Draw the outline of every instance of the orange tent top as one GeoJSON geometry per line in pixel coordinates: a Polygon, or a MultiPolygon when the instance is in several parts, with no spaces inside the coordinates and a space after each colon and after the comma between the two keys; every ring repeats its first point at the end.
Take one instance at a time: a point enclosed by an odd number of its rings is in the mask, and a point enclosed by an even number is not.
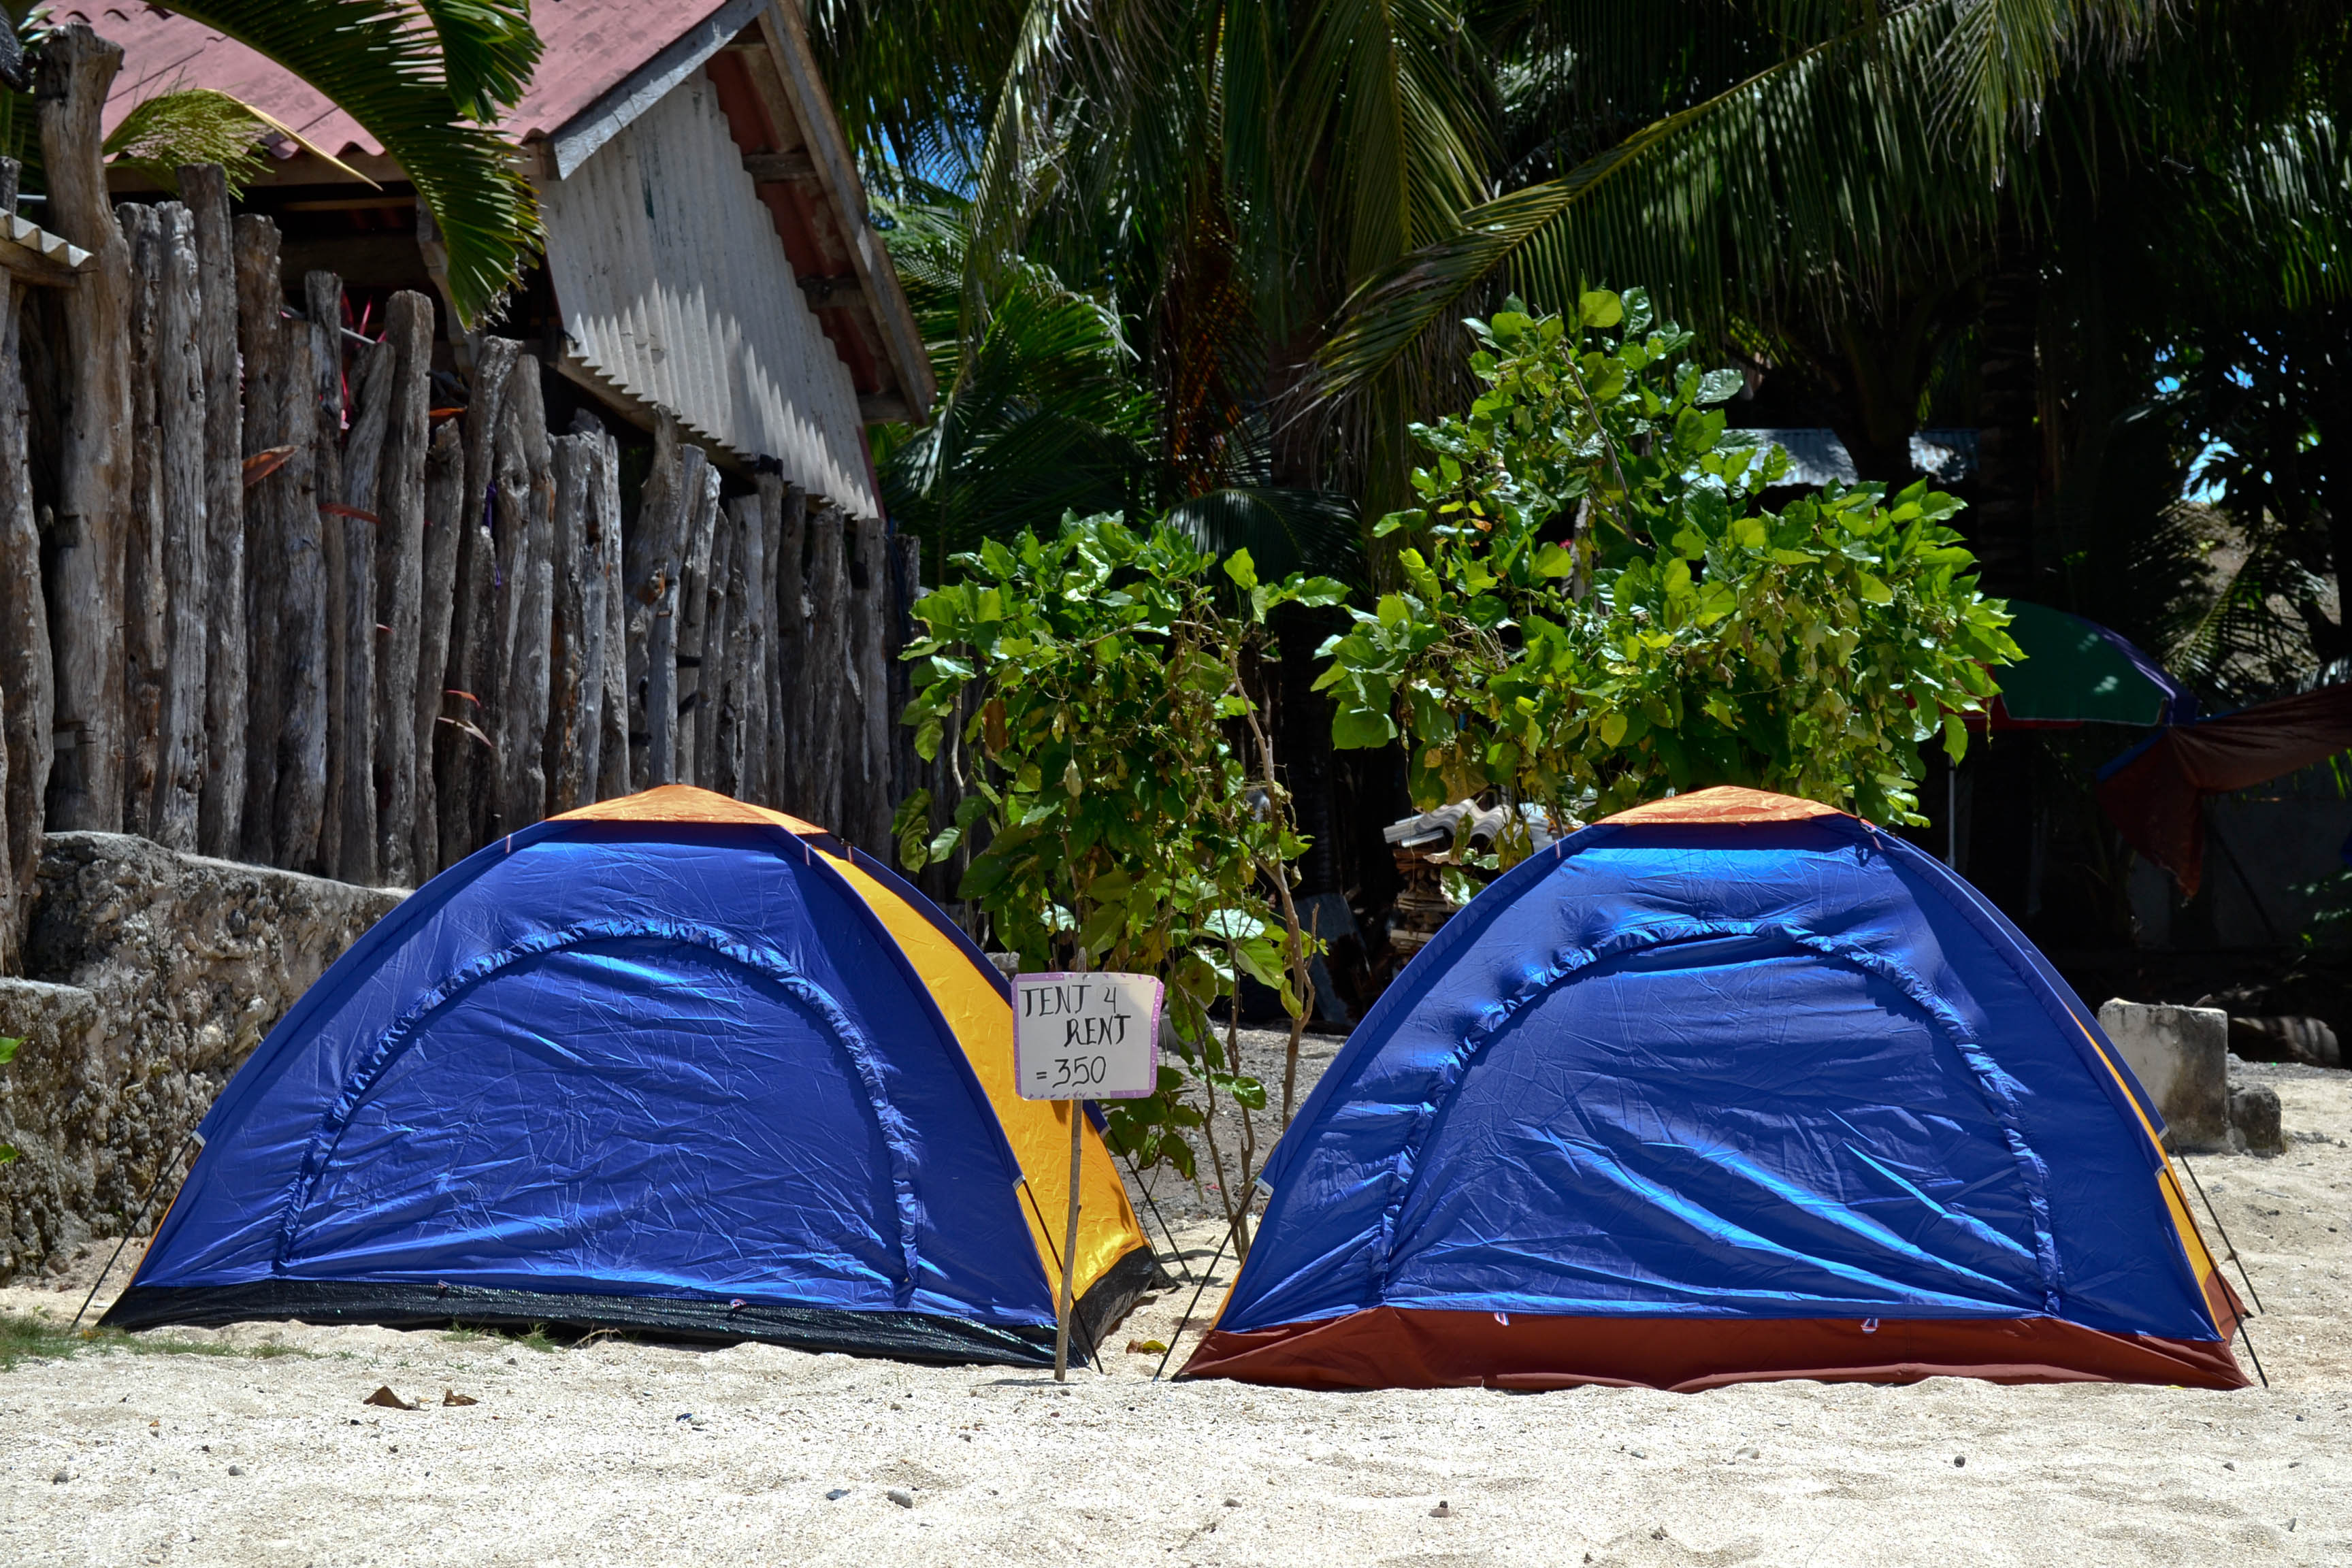
{"type": "Polygon", "coordinates": [[[686,784],[667,784],[559,814],[557,820],[731,823],[777,826],[799,836],[828,836],[827,829],[790,815],[746,803],[708,790],[686,784]]]}
{"type": "Polygon", "coordinates": [[[1770,792],[1727,785],[1710,787],[1642,805],[1602,820],[1613,825],[1704,824],[1738,825],[1780,823],[1851,816],[1827,805],[1770,792]]]}

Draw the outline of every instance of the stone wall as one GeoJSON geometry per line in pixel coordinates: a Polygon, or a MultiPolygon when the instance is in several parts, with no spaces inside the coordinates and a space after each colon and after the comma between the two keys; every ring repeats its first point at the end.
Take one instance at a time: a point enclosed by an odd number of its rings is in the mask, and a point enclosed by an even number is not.
{"type": "Polygon", "coordinates": [[[143,838],[103,832],[53,833],[46,839],[25,966],[32,980],[0,982],[0,1033],[25,1038],[13,1065],[0,1070],[0,1140],[18,1149],[16,1162],[0,1168],[0,1279],[51,1262],[90,1237],[121,1234],[161,1166],[167,1164],[236,1068],[325,968],[404,895],[288,872],[171,852],[143,838]]]}

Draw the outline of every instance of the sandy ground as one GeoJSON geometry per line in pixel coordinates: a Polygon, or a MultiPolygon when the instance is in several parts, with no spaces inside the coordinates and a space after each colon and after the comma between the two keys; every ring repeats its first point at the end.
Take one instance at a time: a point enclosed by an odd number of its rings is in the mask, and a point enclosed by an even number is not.
{"type": "MultiPolygon", "coordinates": [[[[0,1564],[583,1564],[1373,1563],[1442,1568],[1490,1564],[2352,1563],[2352,1073],[2252,1067],[2279,1089],[2292,1142],[2284,1158],[2201,1157],[2194,1164],[2269,1310],[2252,1329],[2272,1387],[2229,1394],[2123,1386],[2003,1388],[1958,1379],[1892,1388],[1786,1383],[1679,1395],[1632,1391],[1315,1394],[1150,1380],[1157,1356],[1128,1352],[1125,1342],[1170,1337],[1192,1291],[1165,1292],[1121,1329],[1107,1371],[1069,1384],[999,1369],[922,1368],[749,1346],[710,1352],[614,1341],[542,1349],[515,1339],[276,1324],[142,1336],[143,1353],[92,1349],[0,1372],[0,1564]],[[382,1384],[424,1405],[409,1413],[361,1403],[382,1384]]],[[[1163,1179],[1158,1194],[1194,1270],[1208,1265],[1219,1228],[1211,1205],[1163,1179]]],[[[71,1317],[80,1289],[0,1290],[0,1311],[71,1317]]],[[[1231,1275],[1230,1258],[1213,1272],[1204,1317],[1231,1275]]],[[[1337,1043],[1309,1040],[1308,1078],[1337,1043]]],[[[61,1283],[89,1286],[97,1255],[61,1283]]]]}

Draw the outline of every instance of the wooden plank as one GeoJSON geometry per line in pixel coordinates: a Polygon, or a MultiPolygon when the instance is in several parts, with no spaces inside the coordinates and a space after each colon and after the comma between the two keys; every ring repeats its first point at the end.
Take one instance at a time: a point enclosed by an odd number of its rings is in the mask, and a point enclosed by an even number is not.
{"type": "Polygon", "coordinates": [[[6,774],[0,784],[0,813],[5,813],[5,837],[0,839],[9,898],[0,911],[0,973],[18,973],[46,820],[45,800],[52,758],[52,653],[40,559],[40,541],[29,467],[28,411],[21,372],[22,284],[5,285],[5,314],[0,321],[0,737],[6,774]]]}
{"type": "Polygon", "coordinates": [[[737,534],[732,510],[723,503],[715,509],[704,599],[706,606],[693,703],[696,712],[696,780],[701,786],[732,795],[732,788],[720,782],[720,731],[725,717],[727,642],[732,611],[729,596],[737,534]]]}
{"type": "Polygon", "coordinates": [[[819,178],[814,158],[804,146],[785,152],[745,153],[742,159],[743,167],[756,183],[816,182],[819,178]]]}
{"type": "Polygon", "coordinates": [[[103,163],[101,111],[122,57],[121,49],[77,22],[49,35],[37,62],[35,101],[47,184],[46,223],[59,237],[93,253],[79,284],[61,292],[65,327],[61,361],[68,395],[60,420],[59,479],[47,588],[59,754],[52,771],[46,821],[56,829],[118,829],[121,822],[123,568],[131,467],[129,338],[130,247],[113,215],[103,163]]]}
{"type": "Polygon", "coordinates": [[[163,557],[163,521],[155,443],[155,336],[163,256],[158,210],[151,205],[124,205],[119,216],[131,252],[128,353],[131,380],[130,502],[124,520],[121,657],[123,677],[121,799],[115,818],[120,830],[144,836],[152,832],[152,812],[161,745],[165,621],[168,595],[163,557]]]}
{"type": "Polygon", "coordinates": [[[802,486],[787,486],[780,500],[774,568],[777,605],[772,650],[775,722],[771,740],[772,804],[793,814],[807,817],[810,783],[806,756],[814,718],[814,697],[808,683],[810,631],[806,571],[808,497],[802,486]]]}
{"type": "Polygon", "coordinates": [[[520,357],[511,371],[498,439],[496,512],[500,539],[507,609],[502,639],[507,661],[497,733],[502,784],[499,832],[513,832],[544,817],[547,791],[544,748],[549,706],[552,602],[553,477],[538,362],[520,357]]]}
{"type": "Polygon", "coordinates": [[[349,646],[345,520],[322,509],[343,504],[341,447],[346,370],[341,326],[343,296],[341,279],[331,271],[312,270],[304,276],[307,329],[297,334],[308,338],[311,385],[315,402],[313,432],[313,516],[323,582],[321,631],[324,721],[318,742],[320,805],[313,848],[305,858],[285,864],[329,877],[341,877],[342,778],[346,744],[346,666],[349,646]]]}
{"type": "Polygon", "coordinates": [[[681,450],[677,494],[665,508],[663,554],[653,585],[655,594],[646,644],[647,776],[652,786],[681,782],[677,649],[681,596],[682,563],[692,517],[700,510],[704,494],[718,483],[717,472],[709,467],[700,447],[688,446],[681,450]]]}
{"type": "Polygon", "coordinates": [[[205,511],[208,535],[205,728],[206,751],[199,811],[198,847],[204,854],[225,858],[236,853],[245,793],[247,666],[245,517],[242,468],[242,420],[234,229],[224,172],[216,163],[180,169],[180,187],[194,220],[200,301],[198,337],[205,392],[205,511]]]}
{"type": "Polygon", "coordinates": [[[862,516],[855,521],[853,535],[858,570],[856,581],[853,657],[857,676],[858,733],[851,742],[857,762],[858,791],[854,830],[860,847],[887,862],[891,859],[888,830],[897,798],[892,768],[889,648],[895,646],[896,596],[891,587],[892,563],[881,518],[862,516]]]}
{"type": "Polygon", "coordinates": [[[266,863],[275,858],[274,818],[278,752],[285,703],[281,615],[286,561],[286,526],[294,487],[288,449],[293,445],[284,386],[289,369],[281,321],[278,230],[268,218],[248,215],[234,219],[239,345],[243,384],[241,485],[246,496],[246,608],[247,689],[245,747],[246,792],[238,816],[238,857],[266,863]],[[252,464],[259,476],[247,482],[242,470],[252,464]]]}
{"type": "Polygon", "coordinates": [[[587,804],[593,779],[593,745],[601,716],[590,688],[592,679],[601,679],[602,599],[591,609],[589,599],[601,565],[588,535],[592,524],[589,497],[597,481],[597,436],[572,434],[551,441],[554,488],[551,562],[551,605],[548,709],[544,746],[545,816],[587,804]]]}
{"type": "Polygon", "coordinates": [[[499,660],[496,542],[488,525],[487,510],[499,417],[520,345],[505,338],[479,340],[464,423],[466,467],[457,525],[459,556],[446,688],[454,693],[436,742],[436,795],[441,823],[441,865],[451,865],[488,839],[497,787],[495,748],[489,738],[503,668],[499,660]]]}
{"type": "Polygon", "coordinates": [[[847,574],[845,519],[839,508],[828,503],[818,509],[808,523],[811,533],[807,590],[809,637],[807,664],[802,674],[812,693],[811,719],[803,736],[807,770],[803,795],[815,821],[846,837],[853,831],[845,819],[845,764],[850,753],[845,743],[854,727],[856,673],[851,661],[850,593],[847,574]]]}
{"type": "Polygon", "coordinates": [[[384,342],[394,356],[382,464],[377,485],[379,523],[375,530],[373,570],[379,626],[374,705],[375,824],[378,875],[389,885],[419,886],[415,843],[418,789],[418,714],[423,612],[421,603],[425,552],[427,462],[430,441],[430,374],[436,318],[432,301],[419,291],[401,291],[387,302],[384,342]]]}
{"type": "Polygon", "coordinates": [[[184,205],[169,202],[155,208],[162,264],[158,274],[153,361],[156,416],[155,455],[165,614],[157,774],[150,810],[151,834],[159,843],[184,852],[196,851],[206,757],[208,571],[213,541],[208,524],[207,381],[202,342],[204,315],[195,220],[184,205]]]}
{"type": "MultiPolygon", "coordinates": [[[[320,868],[328,780],[331,673],[341,664],[330,639],[331,577],[328,549],[335,535],[325,525],[318,502],[338,492],[335,430],[320,431],[327,409],[316,323],[288,322],[279,339],[286,366],[281,388],[288,443],[293,447],[281,472],[293,482],[280,521],[283,552],[278,597],[281,668],[273,697],[284,709],[278,738],[276,795],[269,820],[276,865],[307,871],[320,868]]],[[[306,295],[315,314],[322,295],[339,299],[340,289],[327,274],[306,279],[306,295]]],[[[337,412],[341,404],[340,345],[329,349],[337,363],[331,394],[337,412]]]]}
{"type": "Polygon", "coordinates": [[[466,458],[460,423],[450,418],[435,429],[426,455],[424,505],[424,542],[418,596],[418,653],[412,694],[415,789],[410,829],[413,875],[419,887],[444,865],[435,755],[445,713],[456,706],[447,694],[451,678],[451,635],[457,593],[466,458]]]}
{"type": "Polygon", "coordinates": [[[664,414],[656,420],[652,462],[641,493],[637,521],[627,539],[625,555],[626,691],[628,700],[629,765],[630,792],[649,787],[651,739],[654,729],[647,703],[651,678],[649,658],[654,622],[674,566],[677,540],[684,525],[678,511],[683,495],[678,427],[675,419],[664,414]]]}
{"type": "Polygon", "coordinates": [[[708,786],[708,752],[703,742],[706,684],[703,664],[709,616],[712,559],[718,520],[717,496],[709,480],[690,514],[684,540],[679,588],[677,641],[678,740],[678,780],[708,786]]]}
{"type": "Polygon", "coordinates": [[[386,337],[358,352],[354,369],[355,405],[343,453],[342,511],[329,514],[326,525],[341,535],[343,595],[341,689],[335,707],[341,765],[331,808],[338,816],[341,856],[336,873],[346,880],[372,885],[380,880],[375,744],[379,729],[376,658],[378,637],[377,582],[383,461],[395,391],[398,349],[386,337]]]}
{"type": "Polygon", "coordinates": [[[626,596],[618,443],[609,433],[599,433],[596,480],[591,510],[603,595],[604,625],[599,691],[600,732],[593,798],[614,798],[629,793],[631,762],[626,596]]]}

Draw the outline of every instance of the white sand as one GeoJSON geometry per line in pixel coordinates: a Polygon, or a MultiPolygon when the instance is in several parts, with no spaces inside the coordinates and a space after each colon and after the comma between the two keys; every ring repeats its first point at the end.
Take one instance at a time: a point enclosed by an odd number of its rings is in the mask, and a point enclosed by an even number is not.
{"type": "MultiPolygon", "coordinates": [[[[2270,1310],[2253,1329],[2273,1387],[2230,1394],[2116,1385],[2005,1388],[1958,1379],[1892,1388],[1787,1383],[1682,1395],[1627,1391],[1317,1394],[1149,1380],[1156,1357],[1114,1352],[1108,1374],[1077,1373],[1068,1389],[1003,1369],[930,1369],[748,1346],[712,1352],[613,1342],[542,1352],[509,1340],[275,1324],[145,1336],[228,1347],[286,1344],[300,1356],[84,1353],[0,1373],[0,1564],[605,1564],[1375,1563],[1441,1568],[1488,1563],[2021,1564],[2352,1563],[2352,1074],[2253,1068],[2280,1089],[2294,1142],[2284,1159],[2205,1158],[2195,1163],[2270,1310]],[[361,1404],[380,1383],[428,1405],[410,1414],[361,1404]],[[443,1408],[445,1387],[480,1403],[443,1408]]],[[[70,1316],[81,1290],[0,1290],[0,1310],[70,1316]]],[[[1167,1337],[1189,1295],[1177,1291],[1140,1310],[1116,1340],[1167,1337]]],[[[1209,1208],[1162,1201],[1198,1265],[1215,1243],[1209,1208]]]]}

